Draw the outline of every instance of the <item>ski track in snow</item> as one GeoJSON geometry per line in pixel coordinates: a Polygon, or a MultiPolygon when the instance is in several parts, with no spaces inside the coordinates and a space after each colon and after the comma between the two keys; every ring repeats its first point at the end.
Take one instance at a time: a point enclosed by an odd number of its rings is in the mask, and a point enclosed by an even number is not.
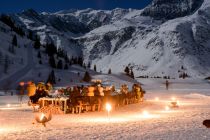
{"type": "Polygon", "coordinates": [[[8,77],[4,79],[0,80],[0,87],[3,87],[5,84],[6,83],[8,82],[9,84],[12,80],[12,82],[10,86],[11,87],[16,87],[18,80],[22,78],[25,75],[33,68],[35,64],[33,58],[33,50],[32,46],[31,46],[27,48],[28,53],[27,54],[27,65],[23,68],[17,71],[8,77]]]}

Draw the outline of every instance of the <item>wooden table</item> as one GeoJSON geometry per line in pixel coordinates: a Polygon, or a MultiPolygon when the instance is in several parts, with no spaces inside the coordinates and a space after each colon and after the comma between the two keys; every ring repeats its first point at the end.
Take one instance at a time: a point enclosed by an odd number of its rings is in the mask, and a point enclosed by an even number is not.
{"type": "Polygon", "coordinates": [[[66,97],[57,98],[53,98],[43,97],[44,98],[40,98],[39,100],[41,103],[41,107],[44,107],[45,106],[45,102],[50,102],[54,105],[55,105],[59,102],[63,102],[64,103],[64,107],[62,106],[63,111],[64,109],[64,114],[66,114],[67,110],[67,101],[70,99],[66,97]]]}

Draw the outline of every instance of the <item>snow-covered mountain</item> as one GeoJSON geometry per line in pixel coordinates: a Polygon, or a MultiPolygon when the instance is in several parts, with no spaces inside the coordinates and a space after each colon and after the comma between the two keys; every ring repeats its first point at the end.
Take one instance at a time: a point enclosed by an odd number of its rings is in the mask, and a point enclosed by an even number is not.
{"type": "Polygon", "coordinates": [[[153,1],[149,6],[145,8],[142,14],[142,15],[146,16],[150,16],[156,19],[173,19],[179,17],[181,17],[192,14],[193,13],[200,7],[204,0],[153,0],[153,1]]]}
{"type": "Polygon", "coordinates": [[[38,13],[31,9],[25,11],[21,13],[10,15],[15,22],[23,28],[31,30],[39,35],[42,43],[53,42],[57,47],[61,47],[68,51],[68,56],[77,55],[83,55],[86,62],[91,62],[92,65],[97,64],[97,69],[106,73],[110,67],[114,73],[122,72],[127,65],[132,68],[136,76],[144,75],[155,76],[170,76],[176,78],[184,71],[189,75],[193,77],[205,77],[210,75],[210,61],[208,61],[210,49],[210,4],[209,0],[187,0],[181,1],[173,0],[169,1],[163,0],[153,0],[153,2],[144,9],[140,10],[132,9],[122,9],[118,8],[113,10],[96,10],[92,9],[78,10],[65,10],[54,13],[38,13]]]}

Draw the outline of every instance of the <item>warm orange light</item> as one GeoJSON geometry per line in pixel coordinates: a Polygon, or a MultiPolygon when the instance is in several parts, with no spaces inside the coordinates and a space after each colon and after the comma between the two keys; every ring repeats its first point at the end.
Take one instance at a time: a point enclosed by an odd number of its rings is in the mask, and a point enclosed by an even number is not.
{"type": "Polygon", "coordinates": [[[174,101],[177,99],[174,97],[172,97],[171,100],[174,101]]]}
{"type": "Polygon", "coordinates": [[[110,112],[112,108],[110,104],[108,103],[106,103],[106,109],[109,113],[110,112]]]}
{"type": "Polygon", "coordinates": [[[157,97],[156,96],[155,101],[159,101],[159,98],[157,97]]]}
{"type": "Polygon", "coordinates": [[[143,111],[143,113],[142,113],[144,118],[149,118],[150,116],[149,112],[147,111],[143,111]]]}
{"type": "Polygon", "coordinates": [[[170,110],[169,106],[165,106],[165,111],[169,111],[170,110]]]}
{"type": "Polygon", "coordinates": [[[42,121],[45,116],[45,114],[43,112],[40,116],[40,121],[42,121]]]}
{"type": "Polygon", "coordinates": [[[19,84],[20,86],[24,86],[25,83],[24,82],[20,82],[19,84]]]}

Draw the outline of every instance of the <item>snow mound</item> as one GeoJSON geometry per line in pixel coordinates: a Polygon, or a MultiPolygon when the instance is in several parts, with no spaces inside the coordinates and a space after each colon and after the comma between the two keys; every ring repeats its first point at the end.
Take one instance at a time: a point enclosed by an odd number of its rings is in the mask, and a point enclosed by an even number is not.
{"type": "Polygon", "coordinates": [[[0,96],[5,96],[5,93],[4,92],[0,92],[0,96]]]}
{"type": "Polygon", "coordinates": [[[197,93],[192,93],[184,96],[187,98],[196,99],[210,99],[210,96],[205,95],[197,93]]]}

